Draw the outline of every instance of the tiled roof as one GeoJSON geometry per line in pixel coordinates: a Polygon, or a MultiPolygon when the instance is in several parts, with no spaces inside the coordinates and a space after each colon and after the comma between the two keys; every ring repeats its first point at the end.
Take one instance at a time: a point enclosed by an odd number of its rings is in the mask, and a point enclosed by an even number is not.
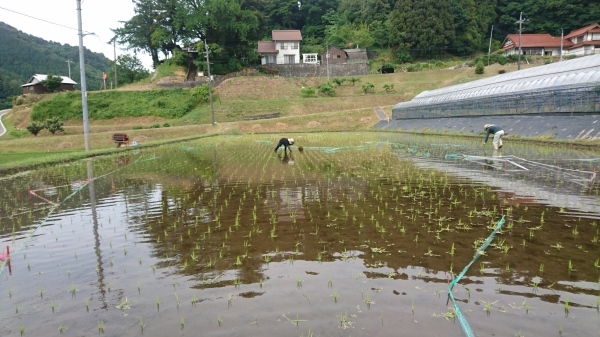
{"type": "Polygon", "coordinates": [[[348,58],[353,59],[368,59],[366,49],[361,49],[355,48],[357,49],[344,49],[348,56],[348,58]]]}
{"type": "Polygon", "coordinates": [[[272,33],[272,40],[275,41],[302,41],[302,36],[300,30],[273,30],[272,33]]]}
{"type": "Polygon", "coordinates": [[[564,37],[565,39],[569,39],[569,38],[581,35],[588,31],[592,30],[595,28],[600,28],[600,26],[598,23],[594,23],[589,25],[578,29],[574,31],[573,31],[564,37]]]}
{"type": "MultiPolygon", "coordinates": [[[[582,46],[591,45],[600,45],[600,41],[585,41],[580,43],[574,44],[570,44],[568,49],[574,49],[582,46]]],[[[597,46],[596,48],[598,48],[597,46]]]]}
{"type": "Polygon", "coordinates": [[[277,54],[278,52],[279,51],[275,49],[275,42],[271,41],[259,41],[258,44],[258,48],[257,52],[260,54],[277,54]]]}
{"type": "MultiPolygon", "coordinates": [[[[553,37],[549,34],[521,34],[521,48],[546,47],[560,47],[561,43],[560,37],[553,37]]],[[[517,48],[519,47],[519,34],[508,34],[504,42],[503,43],[504,49],[517,48]],[[507,40],[513,41],[513,45],[507,46],[506,45],[507,40]]],[[[568,46],[573,45],[567,41],[563,41],[563,46],[568,46]]]]}
{"type": "MultiPolygon", "coordinates": [[[[28,86],[35,85],[43,81],[47,78],[47,74],[34,74],[30,79],[27,84],[22,85],[22,87],[28,86]]],[[[60,76],[62,79],[62,84],[74,84],[72,85],[78,84],[70,78],[66,76],[60,76]]]]}

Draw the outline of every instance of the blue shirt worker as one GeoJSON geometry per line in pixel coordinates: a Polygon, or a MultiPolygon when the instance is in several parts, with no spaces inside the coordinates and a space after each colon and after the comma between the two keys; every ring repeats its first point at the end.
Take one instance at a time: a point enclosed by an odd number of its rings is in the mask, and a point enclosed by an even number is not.
{"type": "Polygon", "coordinates": [[[487,143],[490,134],[494,134],[493,143],[494,149],[501,149],[503,145],[502,141],[502,137],[505,133],[503,129],[499,126],[494,124],[485,124],[484,129],[486,131],[485,143],[487,143]]]}
{"type": "Polygon", "coordinates": [[[284,152],[287,152],[288,149],[288,147],[291,153],[291,145],[294,145],[294,139],[292,138],[281,138],[276,148],[275,147],[275,152],[282,146],[284,146],[284,152]]]}

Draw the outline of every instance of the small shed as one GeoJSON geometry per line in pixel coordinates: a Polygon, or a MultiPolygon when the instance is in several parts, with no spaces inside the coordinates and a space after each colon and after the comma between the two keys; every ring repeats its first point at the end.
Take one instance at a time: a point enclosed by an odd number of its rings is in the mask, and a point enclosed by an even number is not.
{"type": "Polygon", "coordinates": [[[337,47],[334,46],[329,48],[326,52],[322,54],[321,59],[321,63],[324,64],[339,64],[346,63],[348,56],[345,51],[337,47]]]}
{"type": "Polygon", "coordinates": [[[368,62],[367,49],[362,49],[356,48],[354,49],[343,49],[346,53],[348,58],[346,62],[346,63],[357,64],[367,64],[368,62]]]}
{"type": "MultiPolygon", "coordinates": [[[[50,93],[42,84],[42,80],[43,81],[47,78],[47,74],[34,74],[26,84],[22,85],[22,94],[29,94],[33,93],[37,94],[50,93]]],[[[62,83],[57,89],[57,91],[74,91],[77,83],[68,77],[64,76],[60,76],[62,79],[62,83]]]]}

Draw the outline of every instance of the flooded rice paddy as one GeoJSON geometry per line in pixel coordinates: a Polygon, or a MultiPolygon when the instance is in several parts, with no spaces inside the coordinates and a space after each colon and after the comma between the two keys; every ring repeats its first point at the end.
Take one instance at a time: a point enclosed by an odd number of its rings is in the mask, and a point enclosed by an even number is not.
{"type": "Polygon", "coordinates": [[[0,179],[0,254],[8,247],[12,258],[0,260],[0,336],[199,336],[468,336],[457,319],[461,312],[475,336],[598,336],[600,332],[600,280],[599,257],[600,185],[593,179],[600,152],[516,144],[507,139],[501,154],[475,140],[376,133],[294,134],[297,146],[290,156],[272,151],[281,135],[220,136],[156,148],[138,148],[121,154],[26,172],[0,179]],[[459,312],[449,299],[448,285],[470,262],[475,261],[452,290],[459,312]],[[503,219],[502,227],[485,250],[479,248],[503,219]]]}

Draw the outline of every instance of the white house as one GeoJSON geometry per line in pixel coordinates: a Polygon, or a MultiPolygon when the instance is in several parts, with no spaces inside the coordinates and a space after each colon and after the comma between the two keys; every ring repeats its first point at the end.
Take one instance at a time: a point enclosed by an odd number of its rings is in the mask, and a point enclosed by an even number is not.
{"type": "Polygon", "coordinates": [[[576,30],[565,36],[565,41],[569,41],[571,45],[568,49],[567,55],[575,55],[580,56],[600,53],[600,24],[595,23],[576,30]]]}
{"type": "Polygon", "coordinates": [[[300,62],[300,42],[302,38],[300,30],[272,30],[272,41],[262,41],[258,42],[258,47],[257,51],[261,58],[261,64],[294,64],[300,62]]]}

